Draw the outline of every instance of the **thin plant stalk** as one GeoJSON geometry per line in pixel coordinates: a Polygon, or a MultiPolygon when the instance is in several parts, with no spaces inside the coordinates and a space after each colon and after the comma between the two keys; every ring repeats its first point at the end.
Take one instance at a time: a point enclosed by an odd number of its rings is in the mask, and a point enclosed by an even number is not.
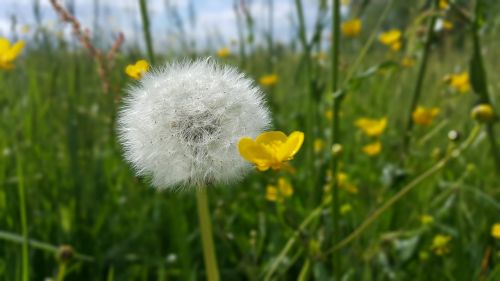
{"type": "Polygon", "coordinates": [[[272,276],[276,271],[285,258],[287,254],[291,249],[299,237],[300,234],[304,231],[306,227],[318,217],[320,216],[323,210],[331,201],[326,200],[323,204],[315,208],[304,220],[299,226],[298,228],[288,240],[285,246],[274,260],[271,265],[269,269],[262,280],[266,281],[270,280],[272,276]]]}
{"type": "Polygon", "coordinates": [[[60,262],[60,263],[57,276],[57,281],[64,281],[66,273],[66,262],[60,262]]]}
{"type": "Polygon", "coordinates": [[[471,132],[469,136],[462,146],[454,149],[450,149],[445,157],[434,165],[429,169],[410,182],[400,190],[367,218],[367,219],[348,236],[326,253],[332,253],[344,247],[357,238],[387,210],[425,180],[439,172],[452,160],[456,158],[472,144],[477,138],[480,132],[480,126],[476,125],[471,132]]]}
{"type": "Polygon", "coordinates": [[[146,0],[139,0],[141,16],[142,21],[143,25],[143,30],[148,56],[148,58],[151,64],[155,64],[155,60],[154,55],[152,40],[150,29],[150,24],[146,0]]]}
{"type": "MultiPolygon", "coordinates": [[[[473,89],[480,97],[481,101],[492,105],[487,83],[487,75],[484,66],[483,57],[481,51],[481,43],[479,34],[481,15],[481,7],[482,1],[476,1],[475,13],[475,17],[472,23],[471,33],[473,44],[473,53],[470,68],[470,72],[473,89]]],[[[500,151],[499,151],[495,135],[494,124],[495,123],[491,122],[486,125],[486,130],[490,144],[492,155],[497,171],[500,171],[500,151]]]]}
{"type": "Polygon", "coordinates": [[[308,186],[315,186],[315,179],[314,174],[315,170],[314,165],[314,149],[313,145],[314,139],[314,117],[316,114],[316,109],[314,105],[312,86],[312,73],[311,50],[307,40],[306,28],[302,3],[302,0],[295,0],[295,3],[298,16],[299,26],[299,37],[304,53],[304,68],[306,80],[306,89],[305,94],[304,105],[306,120],[306,136],[308,140],[305,145],[306,159],[306,166],[309,174],[307,178],[308,180],[308,186]]]}
{"type": "MultiPolygon", "coordinates": [[[[409,147],[410,142],[411,138],[411,134],[414,124],[412,117],[412,114],[416,108],[420,99],[424,79],[427,68],[428,60],[433,37],[436,20],[437,16],[433,14],[429,22],[427,30],[427,36],[424,48],[423,55],[422,59],[421,59],[416,82],[409,110],[407,116],[407,121],[406,130],[404,134],[403,145],[404,152],[406,152],[409,147]]],[[[438,0],[433,0],[434,4],[433,8],[438,8],[438,0]]]]}
{"type": "Polygon", "coordinates": [[[19,207],[21,224],[22,242],[22,281],[30,281],[29,272],[30,268],[29,261],[29,252],[28,233],[28,229],[26,209],[26,201],[25,188],[23,174],[22,163],[20,155],[18,155],[17,160],[17,171],[18,185],[19,207]]]}
{"type": "MultiPolygon", "coordinates": [[[[332,0],[332,15],[333,15],[331,28],[333,33],[332,52],[331,56],[332,58],[332,91],[334,94],[332,111],[333,111],[332,138],[332,144],[340,144],[340,108],[342,99],[340,95],[337,95],[338,88],[339,72],[340,37],[340,0],[332,0]]],[[[333,214],[333,243],[336,244],[340,239],[340,226],[339,221],[340,217],[338,173],[338,167],[339,155],[333,155],[331,160],[332,176],[332,184],[333,198],[332,202],[333,214]]],[[[333,255],[333,267],[335,280],[339,281],[341,276],[340,259],[338,255],[333,255]]]]}
{"type": "MultiPolygon", "coordinates": [[[[43,250],[44,251],[55,254],[58,252],[58,247],[49,243],[43,242],[37,240],[29,239],[28,242],[29,246],[35,249],[43,250]]],[[[15,243],[22,244],[24,243],[24,239],[22,235],[17,234],[0,230],[0,239],[3,240],[15,243]]],[[[74,258],[82,261],[93,262],[94,258],[90,256],[78,253],[74,253],[74,258]]]]}
{"type": "Polygon", "coordinates": [[[208,281],[218,281],[220,280],[215,249],[213,240],[213,236],[209,210],[208,203],[207,192],[205,187],[199,187],[196,192],[196,194],[198,213],[203,251],[205,267],[208,281]]]}

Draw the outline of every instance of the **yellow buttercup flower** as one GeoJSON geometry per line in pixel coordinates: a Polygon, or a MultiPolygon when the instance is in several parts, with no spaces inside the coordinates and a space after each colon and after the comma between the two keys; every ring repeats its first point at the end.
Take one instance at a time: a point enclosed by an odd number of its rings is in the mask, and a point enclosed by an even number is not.
{"type": "MultiPolygon", "coordinates": [[[[357,194],[359,191],[357,187],[353,184],[351,183],[347,174],[343,172],[339,172],[337,175],[337,183],[339,188],[344,190],[349,193],[353,194],[357,194]]],[[[325,188],[325,192],[330,192],[332,187],[331,181],[325,188]]],[[[327,178],[330,179],[332,178],[333,174],[331,170],[327,170],[327,178]]]]}
{"type": "Polygon", "coordinates": [[[279,78],[277,74],[269,74],[263,76],[259,79],[259,83],[264,86],[272,86],[276,85],[279,79],[279,78]]]}
{"type": "Polygon", "coordinates": [[[439,9],[444,10],[449,8],[449,0],[439,0],[439,9]]]}
{"type": "Polygon", "coordinates": [[[429,126],[437,115],[439,114],[440,110],[440,109],[436,107],[431,108],[421,107],[423,106],[418,106],[412,114],[412,118],[414,123],[418,125],[425,126],[429,126]]]}
{"type": "Polygon", "coordinates": [[[149,69],[149,63],[145,60],[140,60],[135,63],[136,64],[131,64],[126,67],[125,71],[127,75],[136,80],[140,79],[144,73],[146,73],[149,69]]]}
{"type": "Polygon", "coordinates": [[[500,223],[496,223],[492,226],[491,230],[491,234],[494,238],[499,239],[500,239],[500,223]]]}
{"type": "Polygon", "coordinates": [[[432,216],[425,214],[423,215],[421,215],[420,218],[419,218],[422,225],[428,225],[433,223],[434,222],[434,218],[432,216]]]}
{"type": "Polygon", "coordinates": [[[294,191],[292,186],[285,178],[281,177],[278,180],[278,182],[277,186],[273,185],[268,185],[266,189],[266,199],[269,201],[273,201],[282,202],[286,197],[290,197],[292,196],[294,191]]]}
{"type": "Polygon", "coordinates": [[[378,119],[360,118],[356,120],[355,125],[364,133],[369,136],[376,137],[376,136],[380,136],[384,131],[387,125],[387,118],[383,117],[385,118],[378,119]]]}
{"type": "Polygon", "coordinates": [[[437,255],[441,256],[450,252],[449,244],[450,240],[451,242],[452,237],[447,235],[437,234],[433,239],[432,245],[431,246],[431,250],[437,255]]]}
{"type": "Polygon", "coordinates": [[[395,51],[399,51],[401,49],[402,43],[401,45],[401,40],[402,34],[400,30],[396,29],[393,29],[386,32],[381,33],[379,36],[379,41],[383,44],[391,48],[391,50],[395,51]]]}
{"type": "Polygon", "coordinates": [[[9,70],[13,68],[14,67],[13,62],[20,54],[23,48],[24,48],[25,42],[22,40],[16,42],[15,44],[11,45],[10,41],[8,39],[4,38],[0,38],[0,69],[9,70]]]}
{"type": "Polygon", "coordinates": [[[359,18],[355,18],[346,21],[342,23],[341,29],[344,36],[347,37],[355,37],[359,35],[361,31],[362,26],[362,22],[359,18]]]}
{"type": "Polygon", "coordinates": [[[274,170],[280,169],[287,161],[292,160],[294,156],[300,149],[304,140],[304,132],[294,131],[287,137],[283,132],[277,131],[264,132],[256,138],[255,141],[247,137],[243,137],[238,144],[238,149],[241,156],[246,160],[256,165],[256,168],[260,171],[265,171],[271,168],[274,170]]]}
{"type": "Polygon", "coordinates": [[[217,56],[221,58],[225,58],[229,56],[230,54],[230,49],[227,47],[226,47],[219,49],[217,52],[217,56]]]}
{"type": "Polygon", "coordinates": [[[402,67],[409,68],[414,66],[416,62],[414,61],[416,60],[411,57],[405,57],[401,60],[400,64],[402,67]]]}
{"type": "Polygon", "coordinates": [[[469,92],[471,87],[470,83],[469,74],[468,72],[464,72],[457,74],[453,74],[445,76],[443,80],[450,85],[450,87],[454,88],[456,90],[461,93],[465,93],[469,92]]]}
{"type": "Polygon", "coordinates": [[[376,141],[376,142],[363,146],[362,151],[366,154],[370,156],[374,156],[379,154],[380,153],[382,149],[382,145],[380,141],[376,141]]]}
{"type": "Polygon", "coordinates": [[[479,104],[473,108],[471,114],[472,118],[482,123],[487,123],[493,121],[494,117],[494,111],[493,107],[489,104],[479,104]]]}

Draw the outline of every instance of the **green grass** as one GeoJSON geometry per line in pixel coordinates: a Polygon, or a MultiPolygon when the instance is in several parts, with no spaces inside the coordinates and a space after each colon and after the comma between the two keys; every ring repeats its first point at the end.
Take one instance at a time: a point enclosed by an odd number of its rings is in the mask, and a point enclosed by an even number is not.
{"type": "MultiPolygon", "coordinates": [[[[13,71],[0,73],[0,230],[17,236],[0,235],[0,280],[42,280],[47,277],[56,278],[59,266],[53,246],[70,245],[79,253],[90,256],[91,261],[78,255],[66,266],[66,280],[204,280],[205,272],[194,192],[158,192],[148,185],[147,179],[136,178],[122,157],[115,130],[115,119],[118,105],[113,95],[103,95],[95,66],[84,51],[63,46],[29,45],[13,71]],[[23,243],[24,232],[30,239],[50,244],[23,243]]],[[[428,178],[384,213],[353,242],[339,251],[342,275],[349,280],[478,280],[485,254],[491,250],[483,280],[498,280],[500,276],[500,241],[490,236],[491,225],[500,221],[500,180],[491,155],[487,137],[482,133],[467,150],[438,173],[428,178]],[[429,249],[436,234],[452,235],[449,254],[437,256],[429,249]],[[418,218],[423,214],[433,215],[435,223],[423,227],[418,218]]],[[[430,127],[415,126],[408,157],[402,159],[402,145],[410,103],[418,68],[405,69],[395,66],[361,79],[347,93],[342,105],[340,130],[343,146],[340,168],[359,189],[358,195],[339,190],[340,204],[351,203],[352,211],[340,217],[340,238],[345,238],[372,213],[405,185],[436,164],[450,145],[447,134],[452,129],[462,133],[462,143],[475,125],[468,113],[477,99],[473,92],[463,95],[451,92],[441,81],[443,76],[458,69],[467,70],[472,51],[471,44],[467,39],[461,48],[442,42],[432,46],[419,104],[441,107],[442,112],[430,127]],[[388,128],[381,137],[383,152],[374,158],[361,153],[361,147],[371,141],[353,125],[357,117],[389,117],[388,128]]],[[[296,230],[328,194],[323,193],[324,175],[330,160],[329,147],[314,155],[315,185],[311,185],[304,148],[292,162],[297,174],[278,172],[252,173],[239,185],[212,188],[208,191],[216,251],[222,280],[261,280],[291,237],[297,238],[272,277],[276,280],[330,280],[334,274],[331,254],[333,230],[331,208],[326,208],[295,236],[296,230]],[[295,194],[283,204],[265,201],[265,188],[280,176],[285,176],[293,183],[295,194]]],[[[319,98],[313,99],[317,112],[315,128],[306,128],[309,113],[303,106],[306,82],[301,53],[283,45],[283,52],[276,52],[274,68],[281,80],[273,89],[264,88],[273,114],[274,128],[289,133],[294,130],[309,131],[304,146],[309,146],[317,138],[329,140],[331,124],[323,115],[331,108],[329,56],[324,65],[312,60],[312,72],[320,84],[319,98]]],[[[496,77],[500,70],[496,58],[500,57],[498,29],[490,28],[483,36],[485,64],[492,100],[500,99],[500,82],[496,77]]],[[[342,40],[340,81],[342,81],[371,32],[380,32],[365,24],[362,38],[342,40]]],[[[123,72],[124,66],[146,55],[126,52],[119,55],[112,71],[112,91],[120,97],[130,80],[123,72]]],[[[398,62],[402,55],[387,52],[376,41],[359,67],[358,74],[387,61],[398,62]]],[[[256,79],[268,71],[269,52],[259,48],[246,58],[245,72],[256,79]]],[[[219,61],[237,66],[243,60],[234,55],[219,61]]],[[[156,59],[160,64],[176,58],[158,54],[156,59]]],[[[458,28],[447,40],[454,40],[467,30],[458,28]]]]}

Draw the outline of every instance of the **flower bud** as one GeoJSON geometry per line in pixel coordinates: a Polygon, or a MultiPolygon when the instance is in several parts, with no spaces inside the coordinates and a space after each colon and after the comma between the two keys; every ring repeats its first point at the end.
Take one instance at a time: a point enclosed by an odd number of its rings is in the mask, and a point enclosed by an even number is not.
{"type": "Polygon", "coordinates": [[[56,256],[57,260],[61,263],[66,263],[70,261],[74,256],[74,252],[73,248],[69,245],[62,245],[58,248],[56,256]]]}
{"type": "Polygon", "coordinates": [[[471,114],[472,118],[479,122],[483,123],[487,123],[492,121],[494,118],[494,111],[492,106],[488,104],[479,104],[473,108],[471,114]]]}
{"type": "Polygon", "coordinates": [[[331,150],[333,156],[336,157],[340,156],[342,154],[343,150],[343,149],[342,145],[341,145],[337,143],[335,144],[333,144],[331,150]]]}
{"type": "Polygon", "coordinates": [[[460,140],[461,139],[461,135],[458,131],[454,130],[450,130],[452,131],[449,131],[448,135],[448,139],[453,142],[456,142],[460,140]]]}

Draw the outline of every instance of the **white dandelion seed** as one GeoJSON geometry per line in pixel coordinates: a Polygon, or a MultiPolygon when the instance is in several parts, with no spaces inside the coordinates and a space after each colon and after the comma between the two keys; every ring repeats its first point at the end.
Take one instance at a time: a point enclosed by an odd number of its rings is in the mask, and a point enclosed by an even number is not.
{"type": "Polygon", "coordinates": [[[118,126],[119,138],[124,148],[125,157],[134,167],[138,175],[151,176],[153,185],[159,188],[184,187],[233,182],[240,179],[252,166],[241,158],[237,149],[238,140],[245,136],[254,138],[268,127],[270,122],[269,112],[263,98],[263,93],[254,85],[253,81],[232,67],[219,65],[211,59],[201,60],[172,63],[149,72],[135,85],[129,88],[118,118],[118,126]]]}

